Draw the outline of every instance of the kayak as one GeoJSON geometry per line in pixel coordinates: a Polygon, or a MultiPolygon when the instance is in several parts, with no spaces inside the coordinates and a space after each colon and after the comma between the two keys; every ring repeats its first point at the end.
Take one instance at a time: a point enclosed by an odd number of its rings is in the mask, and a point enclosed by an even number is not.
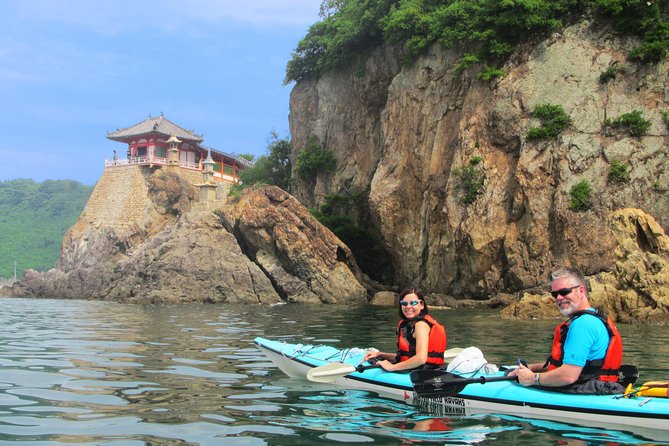
{"type": "Polygon", "coordinates": [[[631,431],[655,440],[669,441],[669,398],[656,397],[638,392],[629,397],[621,395],[594,395],[568,394],[532,387],[523,387],[495,367],[483,367],[475,373],[453,375],[444,371],[429,371],[436,375],[443,373],[445,382],[441,393],[438,379],[429,383],[432,389],[428,398],[418,385],[414,386],[410,372],[387,372],[378,367],[368,366],[364,368],[358,366],[365,352],[359,348],[338,349],[332,346],[309,344],[295,344],[258,337],[253,341],[265,355],[282,371],[289,376],[319,382],[325,382],[345,388],[365,390],[420,406],[440,415],[501,414],[533,419],[552,420],[610,429],[631,431]],[[454,385],[452,375],[457,381],[454,385]]]}

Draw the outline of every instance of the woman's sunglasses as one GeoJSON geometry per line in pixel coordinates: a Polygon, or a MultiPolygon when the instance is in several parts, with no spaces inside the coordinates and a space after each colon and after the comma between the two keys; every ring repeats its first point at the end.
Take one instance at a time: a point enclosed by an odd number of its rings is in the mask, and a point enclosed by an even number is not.
{"type": "Polygon", "coordinates": [[[414,301],[400,301],[400,305],[404,307],[410,305],[413,307],[419,304],[422,301],[416,300],[412,300],[414,301]]]}
{"type": "Polygon", "coordinates": [[[571,287],[567,288],[563,288],[555,291],[551,291],[550,293],[553,298],[557,298],[558,295],[562,296],[566,296],[571,293],[574,289],[579,287],[582,285],[578,285],[571,287]]]}

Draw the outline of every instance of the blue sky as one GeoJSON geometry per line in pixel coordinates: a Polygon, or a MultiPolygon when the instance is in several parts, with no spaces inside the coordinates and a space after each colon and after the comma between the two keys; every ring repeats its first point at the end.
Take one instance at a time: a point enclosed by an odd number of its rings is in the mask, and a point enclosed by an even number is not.
{"type": "Polygon", "coordinates": [[[111,158],[114,149],[125,149],[122,144],[107,140],[106,133],[163,113],[166,118],[204,137],[204,144],[223,152],[265,154],[270,132],[275,131],[282,137],[288,137],[289,97],[293,84],[283,85],[286,64],[300,39],[305,35],[309,26],[317,21],[321,0],[0,0],[0,181],[18,178],[47,179],[73,179],[92,186],[101,175],[105,158],[111,158]]]}

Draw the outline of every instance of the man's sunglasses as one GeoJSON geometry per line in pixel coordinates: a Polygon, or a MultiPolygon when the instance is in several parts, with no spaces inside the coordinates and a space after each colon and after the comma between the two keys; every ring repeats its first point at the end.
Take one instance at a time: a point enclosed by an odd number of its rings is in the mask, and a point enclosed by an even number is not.
{"type": "Polygon", "coordinates": [[[400,305],[404,307],[410,305],[413,307],[419,304],[422,301],[416,300],[412,300],[414,301],[400,301],[400,305]]]}
{"type": "Polygon", "coordinates": [[[558,295],[562,296],[566,296],[571,293],[574,289],[579,287],[582,285],[578,285],[571,287],[567,288],[563,288],[555,291],[551,291],[550,293],[553,298],[557,298],[558,295]]]}

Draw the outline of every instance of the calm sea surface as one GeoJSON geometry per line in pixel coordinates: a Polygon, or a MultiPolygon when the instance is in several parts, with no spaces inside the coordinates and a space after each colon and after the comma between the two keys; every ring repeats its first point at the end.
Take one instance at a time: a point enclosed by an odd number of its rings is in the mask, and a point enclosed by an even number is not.
{"type": "MultiPolygon", "coordinates": [[[[598,445],[655,443],[628,433],[490,415],[442,419],[441,428],[427,433],[413,428],[435,417],[416,407],[365,392],[344,390],[287,377],[262,355],[251,341],[257,336],[306,343],[324,343],[344,347],[373,347],[393,351],[396,310],[381,307],[282,305],[272,307],[217,305],[135,306],[76,300],[43,300],[0,298],[0,444],[67,445],[309,445],[316,444],[405,445],[488,444],[503,445],[598,445]]],[[[545,358],[556,321],[511,321],[499,319],[494,312],[437,310],[430,312],[448,327],[449,347],[479,346],[489,362],[508,364],[520,357],[533,361],[545,358]]],[[[669,378],[669,345],[664,327],[618,326],[625,340],[625,361],[641,368],[641,381],[669,378]]]]}

